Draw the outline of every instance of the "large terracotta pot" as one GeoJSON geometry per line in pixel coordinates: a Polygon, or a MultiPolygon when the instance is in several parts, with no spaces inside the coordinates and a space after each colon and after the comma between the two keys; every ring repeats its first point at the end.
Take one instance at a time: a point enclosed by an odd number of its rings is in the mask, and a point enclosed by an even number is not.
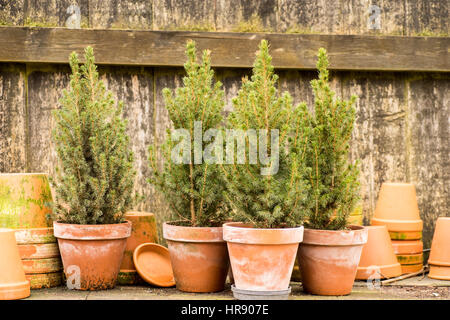
{"type": "Polygon", "coordinates": [[[47,175],[43,173],[0,173],[0,227],[17,229],[22,228],[42,228],[51,227],[51,220],[48,219],[48,214],[52,213],[49,206],[52,201],[52,197],[47,175]]]}
{"type": "Polygon", "coordinates": [[[54,233],[58,241],[67,282],[67,286],[71,289],[86,290],[94,290],[109,289],[115,286],[127,239],[131,233],[131,223],[128,221],[117,224],[93,225],[85,225],[67,224],[54,222],[54,233]]]}
{"type": "Polygon", "coordinates": [[[386,225],[388,230],[391,234],[391,238],[397,240],[411,240],[420,239],[423,227],[423,223],[420,218],[415,189],[414,185],[409,183],[383,183],[380,190],[375,211],[371,223],[373,225],[386,225]]]}
{"type": "Polygon", "coordinates": [[[346,295],[351,293],[361,255],[363,245],[367,242],[368,232],[366,227],[350,225],[350,230],[340,230],[336,231],[324,230],[305,229],[303,242],[300,244],[299,249],[298,257],[302,278],[303,289],[308,293],[320,295],[346,295]]]}
{"type": "Polygon", "coordinates": [[[437,219],[435,230],[433,237],[431,249],[429,258],[428,263],[430,267],[430,271],[428,276],[431,278],[445,280],[450,280],[450,217],[441,217],[437,219]]]}
{"type": "Polygon", "coordinates": [[[401,266],[395,255],[387,229],[385,226],[368,226],[368,238],[367,242],[363,247],[359,264],[357,270],[356,279],[363,280],[371,278],[377,279],[386,278],[390,278],[400,276],[402,273],[401,266]]]}
{"type": "Polygon", "coordinates": [[[227,247],[223,237],[222,227],[187,227],[177,225],[177,222],[163,223],[163,236],[167,240],[170,257],[177,289],[188,292],[212,292],[223,291],[229,266],[227,247]]]}
{"type": "Polygon", "coordinates": [[[22,264],[15,238],[14,231],[13,229],[0,228],[0,300],[10,300],[26,298],[30,295],[30,282],[25,277],[25,273],[22,264]]]}
{"type": "Polygon", "coordinates": [[[230,259],[235,285],[238,290],[244,290],[249,292],[262,291],[268,291],[279,292],[288,290],[291,276],[299,244],[303,238],[303,227],[289,228],[269,229],[255,228],[248,224],[237,222],[233,222],[224,224],[224,238],[227,242],[230,259]]]}
{"type": "Polygon", "coordinates": [[[133,254],[135,249],[140,245],[144,243],[157,243],[157,230],[155,217],[153,213],[132,211],[125,214],[124,218],[132,223],[132,227],[131,236],[127,239],[127,243],[122,261],[118,278],[118,284],[123,285],[127,285],[136,284],[142,281],[137,272],[133,260],[133,254]]]}

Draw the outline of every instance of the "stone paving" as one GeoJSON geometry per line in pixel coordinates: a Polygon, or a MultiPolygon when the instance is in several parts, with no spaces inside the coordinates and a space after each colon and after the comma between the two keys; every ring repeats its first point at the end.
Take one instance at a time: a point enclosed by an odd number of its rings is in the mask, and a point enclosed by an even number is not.
{"type": "MultiPolygon", "coordinates": [[[[295,282],[291,283],[292,291],[289,300],[319,300],[323,299],[350,300],[358,300],[415,299],[450,300],[450,281],[433,280],[425,276],[420,276],[395,282],[378,287],[371,285],[364,281],[356,281],[351,295],[339,297],[331,297],[317,296],[306,294],[302,291],[301,283],[295,282]]],[[[34,290],[28,300],[225,300],[234,299],[228,283],[225,291],[217,293],[200,294],[186,293],[182,292],[174,288],[157,288],[149,286],[118,286],[111,290],[86,292],[86,291],[69,290],[65,287],[59,287],[46,289],[34,290]]]]}

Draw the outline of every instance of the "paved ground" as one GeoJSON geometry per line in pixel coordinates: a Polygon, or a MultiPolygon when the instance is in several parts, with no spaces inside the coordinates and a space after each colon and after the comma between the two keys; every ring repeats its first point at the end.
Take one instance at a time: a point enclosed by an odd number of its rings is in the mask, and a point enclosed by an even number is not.
{"type": "MultiPolygon", "coordinates": [[[[306,300],[310,299],[315,300],[321,299],[364,300],[409,299],[429,299],[450,300],[450,281],[446,281],[434,280],[427,277],[421,276],[403,280],[378,287],[369,285],[363,281],[356,281],[351,295],[340,297],[329,297],[317,296],[306,294],[302,291],[301,283],[295,282],[291,282],[292,292],[290,298],[292,300],[306,300]]],[[[220,293],[204,294],[193,294],[181,292],[174,288],[156,288],[149,286],[119,286],[111,290],[89,292],[83,291],[69,290],[64,287],[59,287],[47,289],[33,290],[31,296],[27,299],[44,300],[159,300],[192,299],[196,300],[221,299],[219,300],[234,299],[229,285],[227,285],[226,290],[220,293]]]]}

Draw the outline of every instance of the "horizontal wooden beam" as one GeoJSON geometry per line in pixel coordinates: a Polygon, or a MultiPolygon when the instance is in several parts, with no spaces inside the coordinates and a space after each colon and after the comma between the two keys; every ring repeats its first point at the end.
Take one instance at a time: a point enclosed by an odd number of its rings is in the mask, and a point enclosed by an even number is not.
{"type": "Polygon", "coordinates": [[[422,37],[302,34],[250,33],[159,31],[114,30],[49,28],[0,27],[0,62],[67,63],[69,54],[74,51],[82,54],[84,46],[93,45],[97,64],[148,66],[182,66],[185,61],[185,44],[188,39],[196,40],[199,50],[210,49],[212,53],[212,63],[214,67],[247,68],[252,66],[256,50],[261,39],[267,39],[270,43],[274,67],[286,69],[315,69],[317,49],[323,47],[328,50],[330,58],[330,69],[339,70],[408,71],[429,71],[450,72],[449,49],[450,37],[422,37]]]}

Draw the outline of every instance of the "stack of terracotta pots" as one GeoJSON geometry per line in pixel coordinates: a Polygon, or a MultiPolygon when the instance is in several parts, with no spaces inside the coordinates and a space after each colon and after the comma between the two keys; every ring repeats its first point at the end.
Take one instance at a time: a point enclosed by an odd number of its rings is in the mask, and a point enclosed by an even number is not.
{"type": "Polygon", "coordinates": [[[127,243],[118,278],[118,284],[127,285],[141,283],[142,281],[137,272],[133,260],[133,254],[135,249],[140,245],[144,243],[157,243],[157,230],[155,217],[153,213],[141,212],[129,212],[125,214],[125,219],[132,223],[132,227],[131,236],[127,239],[127,243]]]}
{"type": "Polygon", "coordinates": [[[57,243],[53,233],[49,216],[51,212],[50,206],[52,201],[52,197],[47,175],[38,173],[16,173],[14,174],[0,174],[0,227],[16,229],[15,235],[26,276],[30,282],[32,289],[57,286],[61,284],[62,276],[62,264],[57,243]]]}
{"type": "Polygon", "coordinates": [[[414,185],[407,183],[383,183],[379,193],[376,209],[371,224],[374,225],[385,225],[389,232],[393,248],[402,269],[402,274],[420,271],[423,267],[423,248],[422,235],[423,223],[420,218],[415,189],[414,185]]]}
{"type": "Polygon", "coordinates": [[[431,278],[443,280],[450,280],[450,217],[440,217],[437,221],[433,238],[430,255],[428,261],[430,267],[430,271],[428,276],[431,278]]]}

